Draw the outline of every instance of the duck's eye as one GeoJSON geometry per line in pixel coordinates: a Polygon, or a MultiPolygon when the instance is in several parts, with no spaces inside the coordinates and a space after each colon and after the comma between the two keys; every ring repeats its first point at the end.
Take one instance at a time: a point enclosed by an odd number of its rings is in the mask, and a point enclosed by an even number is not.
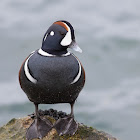
{"type": "Polygon", "coordinates": [[[54,31],[51,31],[50,34],[52,36],[54,36],[54,31]]]}
{"type": "Polygon", "coordinates": [[[65,33],[60,31],[59,33],[62,35],[65,35],[65,33]]]}

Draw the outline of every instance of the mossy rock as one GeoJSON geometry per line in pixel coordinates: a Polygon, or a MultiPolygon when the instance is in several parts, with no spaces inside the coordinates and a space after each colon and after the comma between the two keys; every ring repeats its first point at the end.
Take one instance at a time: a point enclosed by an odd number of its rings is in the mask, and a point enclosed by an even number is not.
{"type": "MultiPolygon", "coordinates": [[[[106,133],[101,131],[99,131],[91,127],[88,127],[82,124],[79,124],[79,126],[77,132],[72,136],[67,135],[61,136],[58,135],[56,130],[54,129],[53,129],[48,133],[46,137],[43,138],[43,140],[117,140],[117,139],[106,133]]],[[[34,120],[29,117],[23,117],[25,118],[15,119],[15,118],[11,120],[5,125],[0,128],[0,140],[26,140],[25,136],[26,132],[26,130],[30,125],[33,121],[34,120]]],[[[51,117],[47,116],[44,117],[47,117],[53,124],[55,121],[55,119],[51,117]]],[[[37,140],[39,139],[35,139],[33,140],[37,140]]]]}

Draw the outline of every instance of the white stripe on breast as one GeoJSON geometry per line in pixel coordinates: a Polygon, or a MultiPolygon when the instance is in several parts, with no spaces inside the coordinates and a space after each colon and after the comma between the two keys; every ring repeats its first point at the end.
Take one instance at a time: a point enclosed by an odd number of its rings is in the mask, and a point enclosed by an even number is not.
{"type": "Polygon", "coordinates": [[[73,82],[70,83],[73,84],[77,82],[80,78],[81,74],[81,65],[79,60],[72,54],[76,59],[78,62],[79,67],[79,71],[77,75],[73,81],[73,82]]]}
{"type": "Polygon", "coordinates": [[[31,77],[33,76],[29,73],[28,62],[30,58],[34,53],[36,51],[32,52],[28,58],[25,62],[24,67],[25,74],[29,81],[30,81],[35,84],[36,82],[37,84],[37,80],[35,78],[31,77]]]}

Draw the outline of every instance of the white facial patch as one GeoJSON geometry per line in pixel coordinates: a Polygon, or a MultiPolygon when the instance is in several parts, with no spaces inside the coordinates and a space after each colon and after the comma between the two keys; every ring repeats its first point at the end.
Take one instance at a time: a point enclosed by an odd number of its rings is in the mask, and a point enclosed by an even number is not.
{"type": "Polygon", "coordinates": [[[64,38],[62,40],[60,44],[63,46],[67,46],[71,44],[72,40],[71,33],[71,31],[68,25],[63,22],[67,27],[68,29],[68,31],[64,38]]]}
{"type": "Polygon", "coordinates": [[[50,34],[52,36],[54,36],[54,31],[51,31],[50,34]]]}

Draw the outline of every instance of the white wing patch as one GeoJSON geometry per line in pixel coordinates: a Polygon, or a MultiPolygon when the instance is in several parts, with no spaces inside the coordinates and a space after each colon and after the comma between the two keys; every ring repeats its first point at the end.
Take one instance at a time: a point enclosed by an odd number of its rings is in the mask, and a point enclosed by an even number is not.
{"type": "Polygon", "coordinates": [[[32,52],[28,58],[25,62],[24,67],[25,74],[29,81],[30,81],[35,84],[37,83],[37,80],[35,78],[31,77],[33,76],[29,73],[28,62],[30,58],[34,53],[36,51],[32,52]]]}
{"type": "Polygon", "coordinates": [[[81,65],[79,60],[73,55],[76,59],[78,61],[79,67],[79,71],[77,75],[73,81],[73,82],[70,83],[73,84],[77,82],[80,78],[81,74],[81,65]]]}

